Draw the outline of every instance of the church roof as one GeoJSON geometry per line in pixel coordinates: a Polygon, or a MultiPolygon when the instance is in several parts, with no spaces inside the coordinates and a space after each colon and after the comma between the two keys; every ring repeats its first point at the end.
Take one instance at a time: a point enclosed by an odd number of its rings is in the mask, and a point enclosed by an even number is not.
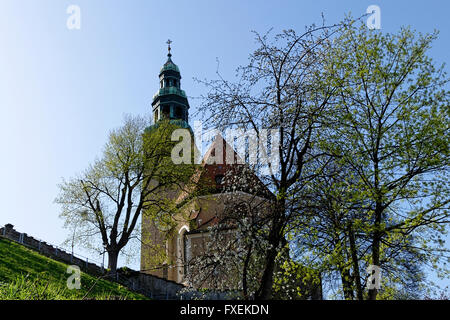
{"type": "Polygon", "coordinates": [[[170,55],[169,57],[168,55],[168,60],[166,62],[162,67],[160,71],[160,73],[161,73],[168,70],[176,71],[176,72],[180,73],[180,71],[177,65],[174,63],[173,62],[170,55]]]}
{"type": "MultiPolygon", "coordinates": [[[[216,180],[217,176],[222,178],[231,172],[232,176],[228,180],[236,187],[236,191],[246,192],[249,185],[258,190],[258,194],[262,197],[269,199],[273,197],[273,195],[270,191],[257,176],[255,173],[247,171],[244,172],[245,163],[239,155],[227,142],[222,135],[218,134],[202,159],[199,170],[192,176],[191,180],[195,189],[195,187],[199,181],[209,180],[213,185],[216,184],[216,194],[221,193],[221,191],[225,185],[216,180]]],[[[180,203],[189,197],[189,191],[185,190],[178,197],[177,202],[180,203]]],[[[189,190],[192,192],[195,190],[189,190]]]]}

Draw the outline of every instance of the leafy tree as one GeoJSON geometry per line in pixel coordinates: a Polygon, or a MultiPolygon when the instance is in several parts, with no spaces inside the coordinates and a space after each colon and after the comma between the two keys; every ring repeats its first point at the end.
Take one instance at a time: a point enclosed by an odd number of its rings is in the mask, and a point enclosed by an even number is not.
{"type": "Polygon", "coordinates": [[[360,298],[362,294],[359,267],[354,269],[354,262],[359,263],[367,247],[364,241],[355,232],[365,217],[361,210],[364,205],[363,199],[357,202],[357,192],[350,187],[351,176],[349,171],[343,167],[337,166],[335,162],[331,162],[323,171],[323,175],[320,176],[301,193],[297,195],[299,202],[303,203],[304,214],[298,217],[292,224],[290,235],[292,239],[293,255],[305,264],[321,272],[322,277],[329,283],[333,283],[332,279],[341,278],[341,291],[346,299],[353,299],[356,293],[360,298]],[[352,274],[352,268],[357,271],[352,274]]]}
{"type": "MultiPolygon", "coordinates": [[[[321,148],[351,170],[354,177],[349,187],[355,192],[357,201],[365,200],[366,204],[362,207],[365,217],[361,222],[358,232],[362,232],[369,239],[370,263],[381,267],[385,275],[393,272],[398,276],[403,272],[408,272],[406,257],[408,252],[416,257],[420,256],[420,263],[428,263],[435,266],[448,250],[442,248],[443,236],[448,221],[449,185],[449,92],[446,88],[448,80],[442,66],[437,68],[427,53],[438,33],[423,35],[403,27],[398,33],[392,34],[348,24],[344,28],[342,34],[331,42],[323,73],[327,83],[338,90],[334,96],[335,114],[330,124],[334,124],[324,135],[321,148]],[[403,268],[395,268],[394,257],[399,259],[403,268]]],[[[368,299],[377,299],[378,289],[370,289],[368,299]]]]}
{"type": "Polygon", "coordinates": [[[176,142],[171,141],[171,133],[178,127],[168,121],[159,122],[156,126],[151,126],[144,118],[127,116],[123,126],[111,131],[101,157],[88,167],[84,172],[69,180],[65,180],[59,185],[60,193],[55,201],[63,207],[60,216],[65,222],[66,227],[72,229],[77,242],[86,247],[101,252],[105,249],[108,254],[108,267],[113,275],[116,271],[118,256],[132,239],[138,239],[136,232],[139,228],[139,219],[144,214],[154,214],[151,218],[167,221],[166,217],[171,215],[175,209],[175,205],[172,200],[164,196],[166,190],[170,189],[181,188],[193,172],[193,167],[188,165],[175,165],[171,159],[171,152],[176,142]]]}
{"type": "MultiPolygon", "coordinates": [[[[291,232],[293,252],[293,256],[304,264],[320,272],[323,282],[330,290],[334,290],[338,295],[351,300],[355,299],[362,300],[367,298],[366,284],[368,276],[365,271],[370,264],[371,258],[370,252],[371,244],[370,235],[365,232],[366,226],[370,224],[370,218],[367,212],[370,202],[365,197],[361,198],[361,193],[352,186],[356,181],[352,172],[349,168],[338,166],[334,162],[334,166],[328,166],[323,175],[315,180],[314,184],[310,185],[307,191],[299,195],[304,204],[305,214],[292,224],[296,226],[291,232]],[[340,277],[340,282],[336,281],[340,277]]],[[[425,280],[422,268],[424,257],[420,251],[414,249],[415,242],[413,237],[409,236],[410,247],[394,246],[386,249],[385,255],[390,259],[385,265],[383,277],[382,292],[383,299],[408,298],[418,298],[425,280]]]]}

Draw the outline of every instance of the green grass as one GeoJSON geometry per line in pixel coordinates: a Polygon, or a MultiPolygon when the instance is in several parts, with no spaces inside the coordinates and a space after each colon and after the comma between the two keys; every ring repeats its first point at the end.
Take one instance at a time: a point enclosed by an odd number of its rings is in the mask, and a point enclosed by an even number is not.
{"type": "Polygon", "coordinates": [[[68,265],[48,258],[34,251],[14,242],[0,237],[0,300],[14,299],[39,300],[52,300],[101,299],[147,299],[142,295],[138,294],[128,290],[123,286],[83,272],[81,274],[81,285],[80,289],[68,289],[67,284],[67,280],[72,274],[66,273],[68,265]]]}

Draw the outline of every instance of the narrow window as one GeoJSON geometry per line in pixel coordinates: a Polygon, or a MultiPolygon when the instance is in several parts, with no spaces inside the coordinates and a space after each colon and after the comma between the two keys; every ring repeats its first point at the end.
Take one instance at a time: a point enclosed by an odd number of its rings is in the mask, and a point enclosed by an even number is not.
{"type": "Polygon", "coordinates": [[[177,106],[175,110],[175,118],[180,119],[181,119],[183,115],[183,111],[181,107],[179,106],[177,106]]]}
{"type": "Polygon", "coordinates": [[[162,113],[164,118],[169,118],[170,116],[170,106],[166,105],[163,108],[162,113]]]}
{"type": "Polygon", "coordinates": [[[183,268],[184,278],[186,279],[189,269],[188,270],[189,260],[189,256],[188,239],[185,232],[184,234],[183,232],[183,268]]]}

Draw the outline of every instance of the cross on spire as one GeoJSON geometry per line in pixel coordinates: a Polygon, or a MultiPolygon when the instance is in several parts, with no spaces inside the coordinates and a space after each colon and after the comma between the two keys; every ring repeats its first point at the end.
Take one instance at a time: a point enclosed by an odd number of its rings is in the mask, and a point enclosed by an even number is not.
{"type": "Polygon", "coordinates": [[[168,44],[168,56],[171,57],[171,46],[170,45],[172,42],[169,38],[166,43],[168,44]]]}

